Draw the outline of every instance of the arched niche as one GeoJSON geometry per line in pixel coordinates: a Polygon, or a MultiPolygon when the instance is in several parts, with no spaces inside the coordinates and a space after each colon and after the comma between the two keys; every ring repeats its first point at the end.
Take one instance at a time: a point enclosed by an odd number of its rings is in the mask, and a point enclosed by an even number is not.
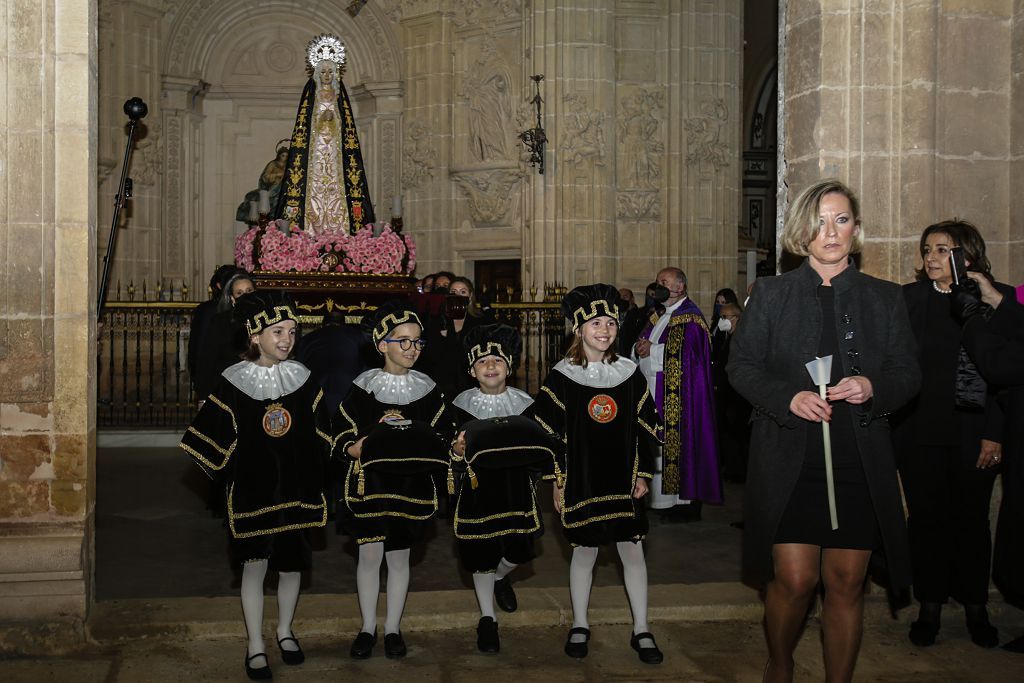
{"type": "Polygon", "coordinates": [[[297,104],[307,78],[305,57],[307,42],[320,33],[336,33],[346,45],[347,65],[343,78],[352,101],[372,198],[379,217],[387,217],[392,196],[400,193],[399,155],[402,102],[400,50],[390,23],[367,6],[355,19],[345,12],[346,2],[265,2],[256,4],[249,0],[191,0],[165,21],[163,118],[172,139],[167,154],[165,201],[166,252],[189,253],[186,277],[200,286],[217,265],[233,260],[233,238],[243,227],[235,221],[235,211],[247,191],[255,189],[261,169],[273,158],[277,141],[291,136],[297,104]]]}

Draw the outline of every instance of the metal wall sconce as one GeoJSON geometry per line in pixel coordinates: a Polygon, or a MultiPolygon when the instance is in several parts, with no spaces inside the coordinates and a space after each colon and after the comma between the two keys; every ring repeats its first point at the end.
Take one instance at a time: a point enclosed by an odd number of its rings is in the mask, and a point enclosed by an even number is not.
{"type": "Polygon", "coordinates": [[[540,95],[539,85],[544,78],[543,73],[529,77],[535,82],[535,94],[530,102],[535,106],[536,114],[536,124],[534,128],[521,132],[518,136],[530,153],[529,164],[537,167],[540,174],[544,174],[545,163],[544,158],[544,152],[547,139],[542,123],[542,108],[543,100],[540,95]]]}

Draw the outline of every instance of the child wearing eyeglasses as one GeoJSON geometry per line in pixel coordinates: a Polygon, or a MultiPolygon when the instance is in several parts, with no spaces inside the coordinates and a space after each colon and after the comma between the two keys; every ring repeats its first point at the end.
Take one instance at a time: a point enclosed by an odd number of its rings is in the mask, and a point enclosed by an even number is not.
{"type": "MultiPolygon", "coordinates": [[[[441,391],[427,375],[412,369],[425,345],[420,318],[405,302],[394,301],[385,303],[363,321],[385,363],[383,367],[365,371],[355,379],[350,393],[341,405],[336,419],[335,458],[347,461],[343,512],[346,529],[358,543],[357,592],[363,624],[349,651],[352,658],[363,659],[370,657],[377,640],[376,610],[380,589],[380,565],[387,560],[387,606],[384,634],[385,655],[389,658],[404,658],[407,650],[399,628],[410,580],[410,548],[422,539],[424,527],[437,511],[437,490],[433,475],[419,471],[400,474],[395,468],[385,471],[364,466],[364,445],[370,432],[380,424],[400,427],[429,425],[442,443],[450,441],[454,428],[441,391]]],[[[409,453],[406,461],[418,460],[419,453],[409,453]]],[[[410,444],[412,451],[421,446],[410,444]]]]}

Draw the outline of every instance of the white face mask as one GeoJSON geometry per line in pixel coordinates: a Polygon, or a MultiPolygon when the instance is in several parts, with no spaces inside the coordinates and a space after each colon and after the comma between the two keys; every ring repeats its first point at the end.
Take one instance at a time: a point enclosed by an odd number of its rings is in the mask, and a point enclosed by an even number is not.
{"type": "Polygon", "coordinates": [[[727,332],[731,331],[733,326],[732,321],[726,318],[720,318],[717,325],[718,329],[723,332],[727,332]]]}

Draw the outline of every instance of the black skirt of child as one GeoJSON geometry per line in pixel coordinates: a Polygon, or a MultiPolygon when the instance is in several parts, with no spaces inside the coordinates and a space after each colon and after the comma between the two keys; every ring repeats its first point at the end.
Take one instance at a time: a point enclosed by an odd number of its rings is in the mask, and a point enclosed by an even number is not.
{"type": "Polygon", "coordinates": [[[457,540],[457,546],[459,557],[463,567],[470,572],[477,573],[494,571],[502,559],[517,565],[532,561],[536,556],[534,534],[510,534],[491,539],[473,540],[457,540]]]}
{"type": "Polygon", "coordinates": [[[580,527],[570,528],[564,528],[565,535],[569,543],[574,546],[594,547],[628,541],[639,542],[647,535],[649,526],[643,502],[634,500],[633,504],[635,513],[633,517],[625,517],[592,522],[580,527]]]}
{"type": "Polygon", "coordinates": [[[312,563],[312,552],[306,528],[269,534],[230,540],[231,554],[234,564],[238,565],[257,560],[268,560],[268,569],[280,572],[292,572],[310,570],[312,563]]]}

